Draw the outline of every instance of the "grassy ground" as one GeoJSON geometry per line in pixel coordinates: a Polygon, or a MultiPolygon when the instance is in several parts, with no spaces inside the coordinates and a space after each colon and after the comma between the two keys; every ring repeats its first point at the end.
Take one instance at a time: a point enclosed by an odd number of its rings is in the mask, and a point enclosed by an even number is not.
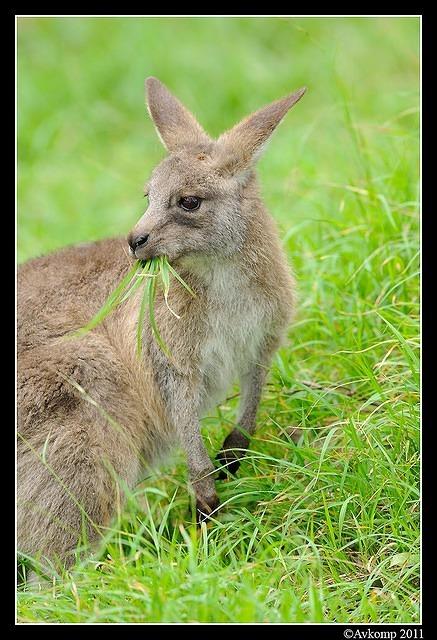
{"type": "MultiPolygon", "coordinates": [[[[18,247],[19,261],[64,245],[127,232],[143,211],[142,185],[163,152],[144,109],[143,80],[148,75],[158,75],[197,115],[207,130],[216,135],[253,109],[305,84],[310,91],[287,117],[259,165],[264,196],[278,222],[299,282],[300,307],[288,344],[276,358],[258,416],[259,429],[237,479],[219,483],[218,491],[225,508],[217,521],[199,534],[189,521],[186,472],[180,455],[134,491],[98,563],[90,561],[46,591],[18,595],[19,621],[90,622],[206,621],[211,622],[419,622],[419,390],[418,19],[265,19],[23,19],[19,21],[18,97],[19,113],[19,184],[18,247]]],[[[235,417],[236,397],[203,421],[205,440],[213,456],[235,417]]]]}

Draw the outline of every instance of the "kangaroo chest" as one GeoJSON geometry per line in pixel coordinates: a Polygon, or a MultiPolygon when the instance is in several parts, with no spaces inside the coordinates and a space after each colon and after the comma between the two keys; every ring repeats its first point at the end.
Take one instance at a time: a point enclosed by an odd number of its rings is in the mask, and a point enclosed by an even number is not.
{"type": "Polygon", "coordinates": [[[267,326],[263,301],[260,296],[238,272],[217,268],[213,273],[209,283],[208,294],[208,302],[205,320],[205,337],[201,348],[200,367],[203,384],[203,410],[205,411],[224,398],[225,394],[240,375],[251,367],[258,360],[260,348],[267,326]]]}

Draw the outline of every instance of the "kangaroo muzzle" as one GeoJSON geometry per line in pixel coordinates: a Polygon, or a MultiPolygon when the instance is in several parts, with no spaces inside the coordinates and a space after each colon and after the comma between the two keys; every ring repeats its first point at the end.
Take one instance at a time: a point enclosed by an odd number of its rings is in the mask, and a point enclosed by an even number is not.
{"type": "Polygon", "coordinates": [[[133,234],[128,237],[128,243],[132,253],[135,254],[135,253],[137,249],[143,246],[147,243],[149,236],[149,234],[143,234],[137,235],[133,234]]]}

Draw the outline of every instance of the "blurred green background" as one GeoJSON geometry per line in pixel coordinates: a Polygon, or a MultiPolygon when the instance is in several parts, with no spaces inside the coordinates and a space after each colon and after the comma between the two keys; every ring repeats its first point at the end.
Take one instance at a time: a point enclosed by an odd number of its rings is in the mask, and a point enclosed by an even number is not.
{"type": "Polygon", "coordinates": [[[18,22],[18,147],[19,169],[18,254],[19,261],[71,243],[127,233],[143,210],[142,188],[149,171],[165,155],[144,107],[144,78],[155,74],[194,112],[208,132],[216,136],[251,111],[305,84],[309,88],[306,96],[287,117],[260,164],[264,196],[285,231],[312,219],[329,218],[345,195],[330,185],[362,181],[363,185],[376,177],[398,186],[397,174],[407,175],[405,201],[416,197],[418,141],[410,133],[412,122],[418,122],[418,18],[125,18],[21,18],[18,22]],[[365,137],[367,144],[357,153],[356,136],[365,137]],[[372,141],[377,137],[379,150],[372,150],[372,141]],[[354,118],[354,128],[348,127],[348,118],[354,118]]]}

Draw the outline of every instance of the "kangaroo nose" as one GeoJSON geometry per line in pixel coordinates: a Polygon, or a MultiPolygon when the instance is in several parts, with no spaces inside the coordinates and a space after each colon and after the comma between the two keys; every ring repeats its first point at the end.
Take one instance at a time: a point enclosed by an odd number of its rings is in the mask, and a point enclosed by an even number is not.
{"type": "Polygon", "coordinates": [[[145,244],[149,238],[149,234],[143,234],[145,235],[140,235],[136,237],[132,238],[129,239],[129,244],[133,252],[139,247],[145,244]]]}

